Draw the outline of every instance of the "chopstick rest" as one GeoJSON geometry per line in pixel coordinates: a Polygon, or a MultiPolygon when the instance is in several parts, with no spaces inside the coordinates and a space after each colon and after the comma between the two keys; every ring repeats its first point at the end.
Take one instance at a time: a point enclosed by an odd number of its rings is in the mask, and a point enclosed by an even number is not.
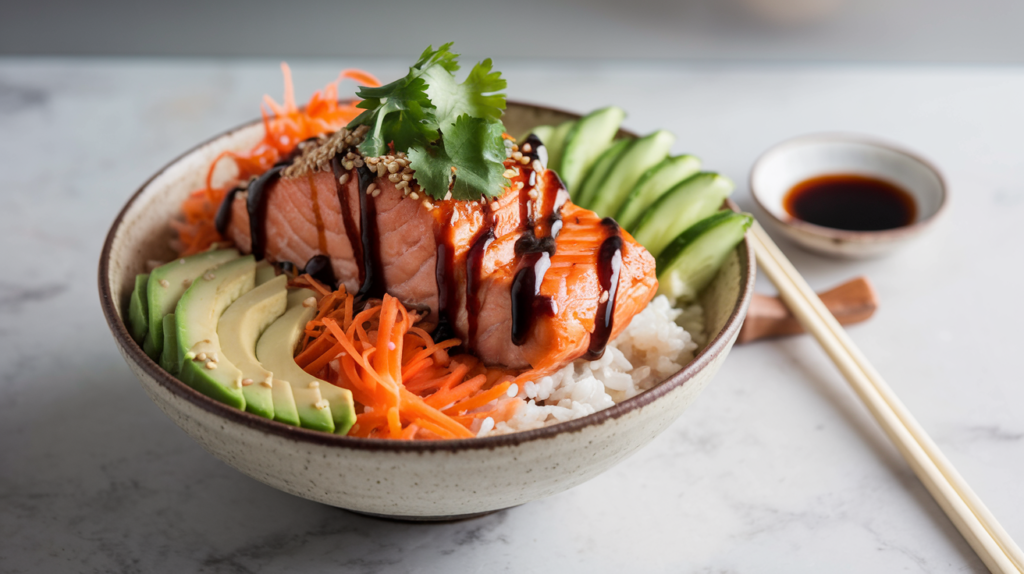
{"type": "MultiPolygon", "coordinates": [[[[773,297],[754,293],[746,318],[737,339],[737,343],[742,344],[765,338],[769,338],[794,335],[804,333],[804,328],[779,297],[773,297]]],[[[878,297],[873,285],[866,277],[860,276],[818,295],[828,310],[834,315],[841,325],[859,323],[871,317],[878,308],[878,297]]]]}

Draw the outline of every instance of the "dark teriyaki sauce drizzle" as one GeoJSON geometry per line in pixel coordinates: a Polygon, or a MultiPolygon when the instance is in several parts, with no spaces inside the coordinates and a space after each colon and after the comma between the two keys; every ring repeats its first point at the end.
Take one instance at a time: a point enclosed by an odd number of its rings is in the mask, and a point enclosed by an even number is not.
{"type": "MultiPolygon", "coordinates": [[[[437,235],[437,245],[435,269],[435,275],[438,291],[438,324],[432,336],[435,342],[458,338],[455,329],[453,308],[457,299],[456,286],[456,279],[454,275],[454,263],[455,251],[451,225],[442,225],[437,235]]],[[[451,216],[446,212],[442,217],[442,221],[451,216]]]]}
{"type": "Polygon", "coordinates": [[[468,319],[467,348],[471,349],[475,343],[478,327],[478,318],[481,308],[481,303],[479,297],[480,286],[483,274],[483,264],[486,251],[495,238],[493,214],[488,203],[483,207],[485,220],[485,224],[478,233],[467,255],[466,266],[466,304],[468,319]]]}
{"type": "Polygon", "coordinates": [[[281,177],[281,172],[289,165],[285,163],[279,163],[251,183],[248,188],[247,207],[249,217],[251,244],[251,251],[257,261],[264,259],[266,247],[266,221],[268,193],[270,185],[281,177]]]}
{"type": "Polygon", "coordinates": [[[336,290],[338,283],[333,271],[331,260],[327,255],[316,255],[308,260],[301,273],[309,275],[321,283],[336,290]]]}
{"type": "Polygon", "coordinates": [[[362,300],[383,298],[386,292],[386,287],[380,254],[380,243],[377,217],[376,202],[366,192],[367,188],[377,178],[377,171],[371,171],[366,165],[357,169],[359,189],[361,245],[362,251],[362,284],[356,296],[362,300]]]}
{"type": "Polygon", "coordinates": [[[348,173],[341,164],[341,151],[331,159],[331,165],[345,231],[350,244],[359,274],[358,282],[361,287],[365,280],[365,274],[362,242],[359,231],[352,213],[350,201],[346,190],[348,186],[340,184],[340,178],[348,173]]]}
{"type": "Polygon", "coordinates": [[[583,357],[589,360],[596,360],[603,356],[613,328],[615,303],[622,261],[622,247],[623,243],[619,227],[615,221],[610,218],[605,218],[600,221],[608,235],[599,248],[597,266],[599,284],[602,290],[595,318],[595,325],[594,330],[591,334],[587,354],[583,357]],[[606,298],[603,293],[608,293],[606,298]]]}
{"type": "Polygon", "coordinates": [[[230,225],[234,202],[238,193],[246,190],[246,186],[241,185],[233,188],[226,194],[219,207],[215,219],[215,227],[220,236],[224,238],[230,225]]]}
{"type": "MultiPolygon", "coordinates": [[[[551,315],[557,313],[554,302],[539,295],[542,283],[556,249],[556,239],[561,227],[561,209],[568,199],[568,193],[555,172],[546,169],[542,174],[544,195],[539,198],[540,206],[537,214],[533,213],[534,200],[530,200],[529,194],[537,180],[537,173],[531,167],[529,177],[530,184],[520,190],[520,207],[521,221],[525,231],[517,241],[515,247],[516,255],[523,258],[511,286],[512,342],[519,347],[526,342],[537,312],[545,312],[551,315]],[[528,206],[524,208],[524,195],[528,206]]],[[[531,142],[531,154],[543,153],[539,140],[533,135],[525,141],[531,142]]]]}

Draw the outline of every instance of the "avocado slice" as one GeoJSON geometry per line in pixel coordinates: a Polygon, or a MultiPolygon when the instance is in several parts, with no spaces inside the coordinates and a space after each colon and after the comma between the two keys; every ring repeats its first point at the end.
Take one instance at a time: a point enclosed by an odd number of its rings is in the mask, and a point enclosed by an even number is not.
{"type": "Polygon", "coordinates": [[[166,371],[176,377],[178,376],[177,345],[177,335],[175,317],[174,312],[163,317],[163,339],[164,345],[159,360],[160,366],[166,371]]]}
{"type": "Polygon", "coordinates": [[[277,276],[274,266],[265,260],[262,260],[257,263],[256,271],[255,284],[258,286],[268,282],[277,276]]]}
{"type": "Polygon", "coordinates": [[[274,388],[284,383],[290,385],[302,427],[345,435],[355,422],[355,411],[351,392],[314,377],[302,370],[294,360],[294,350],[304,330],[305,326],[316,314],[316,305],[306,306],[307,300],[315,295],[312,290],[300,289],[288,295],[288,310],[266,329],[256,345],[256,356],[263,365],[274,373],[274,388]]]}
{"type": "Polygon", "coordinates": [[[611,143],[625,116],[625,111],[619,107],[611,106],[594,111],[577,121],[567,136],[558,172],[570,195],[581,182],[599,156],[611,143]]]}
{"type": "Polygon", "coordinates": [[[243,410],[246,404],[242,388],[242,372],[224,354],[220,345],[217,329],[220,317],[229,305],[254,287],[256,262],[251,254],[228,262],[197,277],[180,299],[175,309],[179,373],[179,379],[213,399],[243,410]]]}
{"type": "Polygon", "coordinates": [[[698,172],[701,166],[701,161],[691,154],[667,158],[647,171],[630,192],[625,202],[615,217],[616,221],[624,228],[632,232],[635,225],[653,203],[679,183],[685,180],[698,172]]]}
{"type": "Polygon", "coordinates": [[[144,350],[153,360],[158,360],[163,347],[163,316],[173,312],[177,303],[192,281],[210,269],[239,256],[239,252],[235,248],[205,252],[170,262],[151,271],[147,284],[148,314],[148,324],[149,332],[144,343],[144,350]]]}
{"type": "Polygon", "coordinates": [[[547,140],[542,139],[548,154],[548,161],[547,168],[560,172],[561,168],[561,162],[568,134],[576,124],[576,120],[569,120],[555,127],[552,133],[547,140]]]}
{"type": "Polygon", "coordinates": [[[607,178],[619,159],[636,140],[630,139],[622,139],[614,142],[600,155],[577,189],[569,191],[573,202],[585,208],[591,203],[598,189],[607,178]]]}
{"type": "Polygon", "coordinates": [[[618,213],[627,196],[645,172],[666,158],[675,139],[673,134],[664,130],[659,130],[638,140],[621,156],[595,193],[588,207],[600,215],[611,217],[618,213]]]}
{"type": "MultiPolygon", "coordinates": [[[[242,390],[248,412],[271,419],[275,418],[275,408],[272,389],[274,381],[273,373],[267,369],[258,361],[255,352],[257,342],[262,332],[287,309],[287,277],[282,275],[260,285],[240,297],[225,310],[217,326],[217,332],[223,355],[242,371],[242,390]]],[[[257,266],[257,281],[259,274],[259,266],[257,266]]]]}
{"type": "Polygon", "coordinates": [[[138,274],[135,279],[135,285],[130,300],[128,318],[128,327],[133,338],[139,345],[143,345],[148,331],[148,316],[146,291],[149,274],[138,274]]]}

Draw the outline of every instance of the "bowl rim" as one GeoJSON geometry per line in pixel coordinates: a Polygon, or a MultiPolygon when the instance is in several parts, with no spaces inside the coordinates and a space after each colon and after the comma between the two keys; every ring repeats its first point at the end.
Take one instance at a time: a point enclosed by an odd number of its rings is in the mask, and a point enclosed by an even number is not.
{"type": "Polygon", "coordinates": [[[841,242],[874,243],[896,240],[918,234],[932,225],[947,209],[949,201],[948,183],[943,173],[934,162],[900,144],[875,136],[855,132],[829,131],[808,133],[789,138],[773,145],[763,152],[754,163],[749,173],[748,182],[750,194],[758,208],[778,226],[841,242]],[[829,143],[833,142],[854,143],[884,149],[907,157],[921,164],[933,173],[938,179],[940,195],[938,208],[929,216],[911,224],[891,229],[870,231],[845,230],[818,225],[801,220],[795,217],[784,219],[777,216],[767,207],[755,185],[755,177],[771,155],[799,145],[829,143]]]}
{"type": "MultiPolygon", "coordinates": [[[[263,119],[256,119],[222,132],[199,143],[173,159],[158,170],[135,191],[116,216],[107,234],[100,254],[98,276],[100,303],[104,316],[117,344],[122,348],[127,358],[173,395],[203,410],[256,430],[299,442],[359,450],[397,452],[451,452],[519,446],[523,443],[553,438],[564,433],[571,433],[618,418],[647,405],[688,382],[700,371],[727,350],[740,329],[753,293],[756,270],[750,238],[746,237],[739,247],[741,286],[734,307],[723,328],[690,363],[654,387],[622,402],[584,417],[536,429],[489,437],[427,441],[396,441],[342,436],[288,425],[252,414],[217,401],[190,387],[165,371],[141,349],[132,337],[117,311],[119,302],[114,300],[110,287],[110,255],[114,241],[128,211],[154,180],[175,164],[204,146],[260,123],[263,119]]],[[[533,108],[580,118],[579,114],[556,108],[509,100],[508,106],[533,108]]]]}

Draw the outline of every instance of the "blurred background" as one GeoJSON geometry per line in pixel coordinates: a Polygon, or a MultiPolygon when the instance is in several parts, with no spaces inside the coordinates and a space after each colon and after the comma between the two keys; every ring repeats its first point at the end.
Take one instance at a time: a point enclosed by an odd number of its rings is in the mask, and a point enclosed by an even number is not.
{"type": "Polygon", "coordinates": [[[1024,61],[1024,3],[1017,0],[628,0],[452,0],[445,2],[382,0],[368,2],[233,0],[228,1],[180,0],[169,2],[50,0],[17,2],[4,0],[0,20],[0,55],[95,55],[268,57],[279,58],[358,56],[408,57],[428,44],[454,40],[459,51],[470,56],[587,59],[595,58],[772,61],[843,61],[965,63],[1019,63],[1024,61]]]}

